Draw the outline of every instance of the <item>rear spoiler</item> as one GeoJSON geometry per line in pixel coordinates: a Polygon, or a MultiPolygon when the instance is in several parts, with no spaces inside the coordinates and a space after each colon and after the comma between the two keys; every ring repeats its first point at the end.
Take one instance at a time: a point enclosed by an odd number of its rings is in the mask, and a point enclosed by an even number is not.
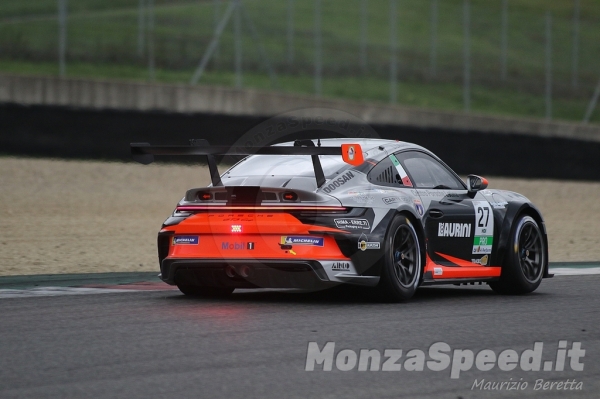
{"type": "Polygon", "coordinates": [[[344,144],[334,147],[322,147],[319,139],[317,147],[312,140],[296,140],[293,146],[242,147],[216,146],[209,145],[208,141],[203,139],[192,139],[189,146],[171,145],[151,145],[147,143],[130,143],[131,151],[133,160],[146,165],[154,162],[154,155],[193,155],[206,156],[213,186],[223,186],[217,166],[215,155],[310,155],[314,168],[317,187],[321,187],[325,182],[325,178],[322,166],[319,159],[319,155],[341,155],[345,162],[355,166],[361,165],[364,161],[362,150],[360,144],[344,144]]]}

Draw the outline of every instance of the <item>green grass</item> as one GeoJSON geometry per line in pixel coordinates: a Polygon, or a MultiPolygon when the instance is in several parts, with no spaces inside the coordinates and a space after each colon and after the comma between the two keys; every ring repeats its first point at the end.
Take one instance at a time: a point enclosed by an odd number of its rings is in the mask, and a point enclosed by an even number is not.
{"type": "MultiPolygon", "coordinates": [[[[545,50],[545,12],[551,11],[553,19],[553,116],[558,119],[581,120],[600,75],[597,62],[600,51],[600,3],[596,0],[581,0],[580,51],[577,88],[571,87],[572,15],[573,0],[509,0],[508,80],[500,81],[500,0],[471,0],[472,111],[535,117],[544,117],[545,50]]],[[[397,0],[398,8],[398,103],[442,109],[462,110],[463,44],[463,0],[440,0],[436,74],[430,72],[430,0],[397,0]]],[[[368,68],[364,72],[359,65],[360,0],[322,0],[323,42],[323,96],[382,102],[389,102],[390,19],[389,0],[368,0],[368,68]]],[[[138,0],[69,0],[67,75],[71,76],[147,80],[147,48],[138,54],[138,0]]],[[[58,26],[56,20],[56,0],[3,0],[0,4],[0,71],[36,74],[57,74],[58,26]]],[[[287,59],[286,30],[287,0],[245,0],[245,5],[277,74],[280,90],[310,94],[314,92],[314,1],[296,0],[294,10],[294,61],[290,64],[287,59]]],[[[212,1],[156,0],[156,26],[154,37],[158,82],[188,83],[212,36],[215,9],[212,1]]],[[[232,23],[225,29],[217,54],[200,83],[205,84],[234,85],[234,52],[232,23]]],[[[244,25],[243,50],[244,86],[270,89],[271,85],[249,29],[244,25]]],[[[228,3],[221,1],[219,13],[223,13],[228,3]]]]}

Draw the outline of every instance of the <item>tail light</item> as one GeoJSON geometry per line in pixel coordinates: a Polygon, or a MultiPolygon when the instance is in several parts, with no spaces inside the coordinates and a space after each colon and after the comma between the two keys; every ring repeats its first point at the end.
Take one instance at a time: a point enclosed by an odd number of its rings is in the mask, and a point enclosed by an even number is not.
{"type": "Polygon", "coordinates": [[[284,201],[295,201],[299,198],[298,197],[297,193],[293,192],[284,192],[282,196],[284,201]]]}
{"type": "Polygon", "coordinates": [[[198,195],[197,194],[199,200],[206,201],[211,200],[213,197],[212,193],[208,192],[199,192],[198,195]]]}
{"type": "Polygon", "coordinates": [[[303,212],[326,213],[347,213],[349,208],[338,206],[290,206],[280,205],[258,206],[220,206],[198,205],[181,205],[176,207],[176,212],[204,212],[208,211],[215,212],[237,212],[241,211],[254,212],[303,212]]]}

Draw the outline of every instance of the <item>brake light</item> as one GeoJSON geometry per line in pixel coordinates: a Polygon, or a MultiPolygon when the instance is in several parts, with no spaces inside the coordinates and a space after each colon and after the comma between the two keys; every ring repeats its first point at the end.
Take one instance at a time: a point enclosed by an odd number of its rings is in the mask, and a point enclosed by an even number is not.
{"type": "Polygon", "coordinates": [[[231,232],[234,233],[241,233],[242,231],[242,225],[231,225],[231,232]]]}
{"type": "Polygon", "coordinates": [[[198,193],[198,198],[204,201],[213,199],[212,198],[212,194],[209,192],[202,192],[198,193]]]}
{"type": "Polygon", "coordinates": [[[285,192],[283,195],[283,199],[286,201],[295,201],[298,199],[298,195],[296,193],[292,192],[285,192]]]}
{"type": "Polygon", "coordinates": [[[177,206],[176,210],[179,212],[192,212],[207,211],[220,212],[243,211],[253,211],[257,212],[268,211],[302,211],[319,212],[342,213],[347,213],[347,207],[335,206],[281,206],[277,205],[263,206],[222,206],[214,205],[216,206],[204,205],[183,205],[181,206],[177,206]]]}

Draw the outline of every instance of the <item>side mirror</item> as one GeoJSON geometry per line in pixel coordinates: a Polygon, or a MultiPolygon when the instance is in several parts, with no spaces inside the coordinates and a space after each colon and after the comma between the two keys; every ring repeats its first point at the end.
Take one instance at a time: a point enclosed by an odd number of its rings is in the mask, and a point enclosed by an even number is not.
{"type": "Polygon", "coordinates": [[[474,194],[479,191],[486,189],[488,187],[488,183],[487,179],[484,178],[476,175],[468,175],[467,177],[467,181],[468,191],[470,194],[474,194]]]}

